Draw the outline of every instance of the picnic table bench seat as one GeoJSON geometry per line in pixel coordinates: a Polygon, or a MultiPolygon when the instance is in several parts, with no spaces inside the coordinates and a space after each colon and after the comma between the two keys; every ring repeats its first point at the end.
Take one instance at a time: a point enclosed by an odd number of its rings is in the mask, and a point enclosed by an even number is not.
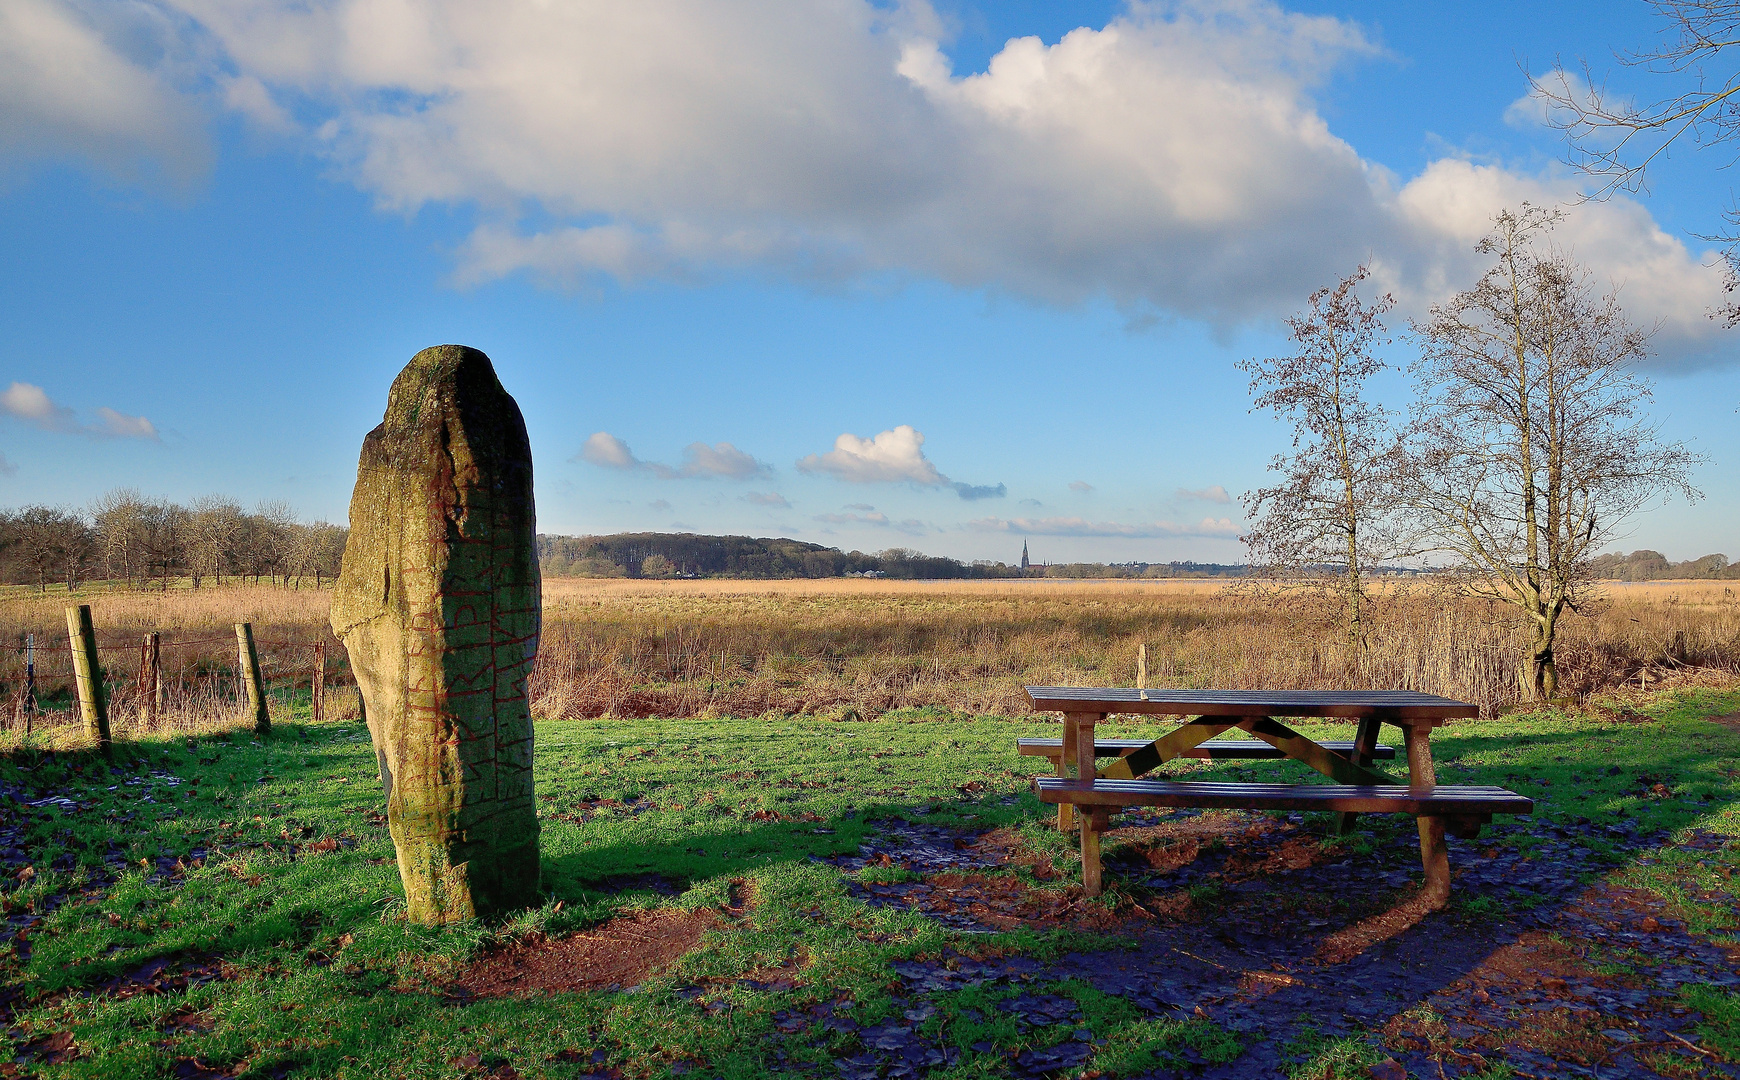
{"type": "Polygon", "coordinates": [[[1134,805],[1288,811],[1331,811],[1365,813],[1397,813],[1445,818],[1448,825],[1473,826],[1474,833],[1496,813],[1531,814],[1533,800],[1501,787],[1478,785],[1440,785],[1422,793],[1402,786],[1101,779],[1085,783],[1071,778],[1041,777],[1035,781],[1042,802],[1069,803],[1079,807],[1125,807],[1134,805]]]}
{"type": "MultiPolygon", "coordinates": [[[[1209,740],[1186,750],[1178,756],[1199,759],[1280,759],[1286,757],[1285,751],[1268,743],[1252,739],[1240,740],[1209,740]]],[[[1121,757],[1151,744],[1151,738],[1113,738],[1095,737],[1095,757],[1121,757]]],[[[1062,738],[1022,737],[1017,739],[1018,753],[1024,756],[1042,756],[1057,761],[1063,754],[1062,738]]],[[[1324,740],[1319,743],[1325,749],[1347,756],[1353,755],[1358,748],[1353,740],[1324,740]]],[[[1396,756],[1395,747],[1385,744],[1376,744],[1370,748],[1369,758],[1391,760],[1396,756]]]]}

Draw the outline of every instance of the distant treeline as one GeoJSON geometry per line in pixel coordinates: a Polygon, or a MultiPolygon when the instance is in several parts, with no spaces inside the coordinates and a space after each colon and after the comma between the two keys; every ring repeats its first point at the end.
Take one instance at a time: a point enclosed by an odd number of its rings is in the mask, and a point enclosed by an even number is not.
{"type": "Polygon", "coordinates": [[[783,538],[760,538],[679,533],[630,533],[604,536],[538,536],[538,553],[545,576],[664,578],[679,577],[773,579],[873,576],[895,579],[977,579],[1031,577],[1090,578],[1145,578],[1240,576],[1246,571],[1244,566],[1187,562],[1160,564],[1070,563],[1031,568],[1025,575],[1020,567],[993,561],[968,562],[897,547],[869,554],[783,538]]]}
{"type": "Polygon", "coordinates": [[[109,492],[84,509],[31,505],[16,510],[0,508],[0,582],[46,587],[49,583],[64,583],[69,590],[89,579],[124,581],[140,587],[190,578],[193,588],[239,578],[278,583],[310,576],[318,583],[337,575],[348,529],[323,522],[301,524],[287,504],[266,501],[250,511],[221,496],[204,497],[184,506],[166,499],[145,498],[131,488],[109,492]]]}
{"type": "Polygon", "coordinates": [[[1670,562],[1662,553],[1651,550],[1638,550],[1629,554],[1613,553],[1600,555],[1591,560],[1591,571],[1596,578],[1627,581],[1642,581],[1668,579],[1740,579],[1740,565],[1731,564],[1725,555],[1713,554],[1682,562],[1670,562]]]}

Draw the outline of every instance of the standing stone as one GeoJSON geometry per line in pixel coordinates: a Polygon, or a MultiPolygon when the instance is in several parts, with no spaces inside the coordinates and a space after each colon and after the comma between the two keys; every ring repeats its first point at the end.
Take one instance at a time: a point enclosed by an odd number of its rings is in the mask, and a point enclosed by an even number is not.
{"type": "Polygon", "coordinates": [[[364,439],[350,511],[350,531],[332,603],[331,625],[350,655],[386,791],[387,813],[411,919],[428,925],[490,915],[538,903],[538,824],[533,796],[532,733],[527,687],[542,623],[530,449],[522,416],[483,352],[446,344],[419,352],[393,382],[383,423],[364,439]]]}

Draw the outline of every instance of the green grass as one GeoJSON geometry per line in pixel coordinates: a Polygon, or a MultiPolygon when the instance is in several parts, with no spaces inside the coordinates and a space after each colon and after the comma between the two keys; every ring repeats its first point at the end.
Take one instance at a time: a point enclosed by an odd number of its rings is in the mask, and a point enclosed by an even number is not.
{"type": "MultiPolygon", "coordinates": [[[[0,983],[21,990],[20,1039],[71,1030],[81,1056],[64,1064],[31,1066],[43,1077],[171,1076],[179,1058],[248,1075],[453,1077],[467,1055],[512,1063],[523,1075],[571,1076],[592,1068],[562,1054],[602,1048],[628,1076],[661,1076],[678,1063],[709,1063],[708,1076],[764,1076],[769,1045],[828,1068],[851,1039],[819,1028],[780,1035],[773,1013],[836,1000],[864,1025],[894,1014],[890,962],[953,948],[1044,957],[1122,941],[1069,931],[960,936],[915,913],[867,907],[849,895],[845,874],[810,858],[855,852],[870,819],[898,815],[941,824],[1015,828],[1032,849],[1052,854],[1065,878],[1028,885],[1063,890],[1076,870],[1071,840],[1053,832],[1027,781],[1045,763],[1013,754],[1014,737],[1045,730],[1039,725],[932,712],[864,722],[792,718],[551,722],[538,724],[537,767],[546,903],[504,924],[428,929],[406,925],[371,750],[362,726],[279,723],[269,742],[241,735],[119,747],[121,776],[97,755],[17,751],[0,759],[0,781],[73,797],[82,810],[28,810],[33,873],[4,884],[0,912],[38,911],[56,896],[68,897],[30,933],[30,959],[0,958],[0,983]],[[671,971],[631,993],[594,992],[454,1005],[441,996],[453,973],[486,946],[535,933],[557,934],[598,924],[626,906],[724,907],[736,881],[752,887],[758,903],[743,920],[725,923],[671,971]],[[224,965],[224,978],[182,991],[125,997],[89,991],[159,959],[224,965]],[[754,991],[737,982],[746,972],[784,964],[802,971],[791,991],[754,991]],[[90,885],[113,851],[130,867],[107,887],[90,885]],[[656,874],[677,896],[611,883],[656,874]],[[158,858],[181,859],[184,871],[154,882],[158,858]],[[145,767],[187,780],[130,782],[145,767]],[[675,991],[699,985],[712,1009],[675,991]]],[[[1661,700],[1656,725],[1607,724],[1556,712],[1453,725],[1434,735],[1441,782],[1502,783],[1535,796],[1549,821],[1636,819],[1642,829],[1740,831],[1735,770],[1740,733],[1696,718],[1740,709],[1740,695],[1696,691],[1661,700]]],[[[1239,1039],[1208,1021],[1144,1020],[1130,1005],[1073,982],[1030,988],[1075,999],[1098,1040],[1091,1066],[1113,1076],[1167,1067],[1187,1048],[1208,1062],[1236,1059],[1239,1039]]],[[[964,1052],[947,1077],[995,1076],[1010,1052],[1071,1037],[1066,1026],[1019,1033],[985,988],[932,996],[931,1032],[964,1052]]],[[[1731,909],[1698,902],[1701,891],[1728,885],[1733,858],[1686,850],[1623,869],[1629,883],[1655,891],[1707,931],[1735,932],[1731,909]]],[[[1357,1039],[1297,1046],[1310,1075],[1359,1075],[1371,1046],[1357,1039]]],[[[1697,999],[1710,1045],[1732,1055],[1736,1028],[1733,996],[1697,999]]],[[[1194,775],[1297,776],[1294,765],[1243,763],[1194,770],[1194,775]]],[[[1375,831],[1346,844],[1407,843],[1408,823],[1368,818],[1375,831]]],[[[1348,737],[1347,726],[1308,725],[1318,738],[1348,737]]],[[[893,882],[909,875],[870,868],[861,879],[893,882]]],[[[1622,863],[1620,849],[1594,838],[1587,845],[1622,863]]],[[[1493,841],[1529,848],[1537,841],[1518,836],[1493,841]]],[[[1489,917],[1487,899],[1464,911],[1489,917]]]]}
{"type": "Polygon", "coordinates": [[[1740,1061],[1740,995],[1704,985],[1683,987],[1681,996],[1687,1005],[1704,1015],[1698,1027],[1701,1044],[1721,1055],[1723,1060],[1731,1062],[1740,1061]]]}

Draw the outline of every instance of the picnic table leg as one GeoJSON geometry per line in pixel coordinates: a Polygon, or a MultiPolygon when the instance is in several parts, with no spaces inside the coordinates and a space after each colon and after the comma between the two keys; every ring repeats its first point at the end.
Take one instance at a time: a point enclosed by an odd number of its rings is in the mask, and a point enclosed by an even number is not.
{"type": "MultiPolygon", "coordinates": [[[[1064,728],[1060,755],[1057,764],[1057,777],[1066,779],[1074,777],[1077,758],[1077,715],[1066,713],[1063,719],[1064,728]]],[[[1067,833],[1074,827],[1074,809],[1071,803],[1060,802],[1057,807],[1057,827],[1060,832],[1067,833]]]]}
{"type": "MultiPolygon", "coordinates": [[[[1057,774],[1060,778],[1091,781],[1095,776],[1095,724],[1105,714],[1093,713],[1065,713],[1064,718],[1064,732],[1057,774]]],[[[1058,827],[1060,832],[1068,832],[1074,825],[1074,807],[1067,803],[1058,803],[1058,827]]]]}
{"type": "MultiPolygon", "coordinates": [[[[1450,881],[1444,819],[1440,816],[1419,816],[1417,821],[1425,880],[1425,895],[1430,898],[1433,907],[1443,907],[1448,903],[1450,881]]],[[[1407,725],[1405,738],[1410,778],[1410,790],[1417,793],[1431,792],[1436,785],[1435,772],[1429,744],[1430,727],[1426,725],[1407,725]]]]}
{"type": "Polygon", "coordinates": [[[1083,889],[1087,896],[1101,896],[1103,887],[1100,851],[1100,834],[1109,824],[1109,811],[1104,807],[1095,806],[1084,810],[1082,814],[1081,843],[1083,889]]]}
{"type": "MultiPolygon", "coordinates": [[[[1367,766],[1372,762],[1380,731],[1381,722],[1375,718],[1367,717],[1359,721],[1351,760],[1358,766],[1367,766]]],[[[1346,835],[1352,831],[1358,816],[1356,812],[1343,811],[1338,813],[1334,832],[1340,835],[1346,835]]]]}

